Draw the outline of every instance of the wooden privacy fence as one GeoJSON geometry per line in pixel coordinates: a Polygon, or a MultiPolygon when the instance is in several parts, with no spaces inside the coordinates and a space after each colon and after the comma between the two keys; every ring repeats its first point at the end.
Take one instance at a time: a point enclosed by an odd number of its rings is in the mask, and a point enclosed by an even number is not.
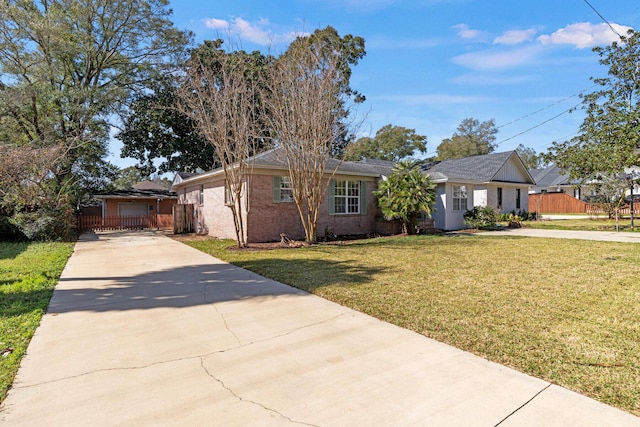
{"type": "Polygon", "coordinates": [[[125,229],[164,228],[171,228],[173,223],[172,214],[156,214],[158,215],[136,216],[88,216],[82,215],[78,216],[78,227],[81,231],[94,230],[121,230],[125,229]]]}
{"type": "Polygon", "coordinates": [[[194,231],[194,204],[174,204],[173,207],[173,230],[174,234],[191,233],[194,231]]]}
{"type": "MultiPolygon", "coordinates": [[[[587,203],[577,199],[565,193],[544,193],[540,194],[529,194],[529,210],[533,212],[543,213],[570,213],[596,215],[597,214],[608,214],[606,204],[594,203],[587,203]]],[[[624,215],[630,215],[631,207],[628,205],[619,209],[619,214],[624,215]]],[[[637,215],[640,211],[640,203],[635,203],[634,212],[637,215]]]]}

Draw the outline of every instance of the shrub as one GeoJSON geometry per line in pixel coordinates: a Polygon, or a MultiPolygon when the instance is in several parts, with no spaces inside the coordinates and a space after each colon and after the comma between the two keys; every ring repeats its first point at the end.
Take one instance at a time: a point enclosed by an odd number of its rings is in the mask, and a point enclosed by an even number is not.
{"type": "Polygon", "coordinates": [[[464,215],[465,223],[471,228],[483,230],[488,230],[497,228],[498,216],[497,212],[493,208],[488,206],[484,207],[477,206],[470,210],[466,211],[464,215]]]}

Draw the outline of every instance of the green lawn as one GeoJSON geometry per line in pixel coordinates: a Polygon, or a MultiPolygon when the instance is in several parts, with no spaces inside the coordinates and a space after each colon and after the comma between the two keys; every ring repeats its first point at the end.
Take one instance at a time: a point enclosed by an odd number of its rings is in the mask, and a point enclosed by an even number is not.
{"type": "Polygon", "coordinates": [[[304,248],[255,251],[226,250],[233,242],[213,240],[188,242],[192,246],[240,266],[449,344],[640,415],[640,247],[633,244],[555,239],[551,245],[549,240],[532,238],[473,236],[414,236],[388,239],[374,239],[347,245],[318,245],[304,248]]]}
{"type": "Polygon", "coordinates": [[[0,242],[0,403],[4,398],[15,376],[28,345],[47,307],[55,286],[68,258],[73,250],[73,243],[12,243],[0,242]]]}

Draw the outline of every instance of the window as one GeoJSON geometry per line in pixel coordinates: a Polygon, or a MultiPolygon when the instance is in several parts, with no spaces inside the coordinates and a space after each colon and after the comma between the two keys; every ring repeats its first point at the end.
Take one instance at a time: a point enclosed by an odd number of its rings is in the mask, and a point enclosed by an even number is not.
{"type": "Polygon", "coordinates": [[[280,179],[280,201],[287,202],[293,202],[293,197],[290,176],[281,176],[280,179]]]}
{"type": "Polygon", "coordinates": [[[497,206],[498,210],[502,209],[503,199],[503,189],[500,187],[498,187],[497,190],[497,206]]]}
{"type": "Polygon", "coordinates": [[[332,213],[337,214],[361,214],[361,196],[365,192],[361,192],[361,181],[344,181],[334,181],[332,187],[333,191],[332,194],[333,206],[332,213]]]}
{"type": "Polygon", "coordinates": [[[199,204],[202,205],[204,204],[204,185],[202,185],[200,186],[199,199],[199,204]]]}
{"type": "Polygon", "coordinates": [[[461,186],[455,185],[453,187],[453,210],[456,211],[467,210],[467,191],[466,186],[462,185],[461,186]]]}
{"type": "Polygon", "coordinates": [[[293,197],[292,190],[291,181],[289,176],[273,176],[273,202],[294,202],[293,197]]]}
{"type": "Polygon", "coordinates": [[[521,189],[516,189],[516,209],[520,209],[521,205],[521,189]]]}

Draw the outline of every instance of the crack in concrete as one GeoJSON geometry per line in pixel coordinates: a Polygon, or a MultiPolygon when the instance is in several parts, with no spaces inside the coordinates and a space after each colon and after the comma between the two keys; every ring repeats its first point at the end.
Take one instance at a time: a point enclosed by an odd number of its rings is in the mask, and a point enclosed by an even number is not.
{"type": "Polygon", "coordinates": [[[215,310],[221,318],[227,331],[232,334],[239,346],[243,345],[240,339],[236,334],[230,327],[224,314],[218,307],[218,304],[209,302],[208,299],[208,291],[209,285],[204,283],[203,290],[203,304],[212,304],[215,310]]]}
{"type": "Polygon", "coordinates": [[[205,365],[203,356],[200,359],[202,368],[206,373],[207,375],[218,383],[234,397],[239,401],[252,404],[264,409],[269,412],[273,413],[282,418],[292,423],[309,426],[315,427],[319,427],[318,425],[312,424],[302,421],[294,420],[277,410],[270,408],[263,404],[259,402],[249,399],[245,398],[241,396],[237,393],[222,380],[214,375],[209,371],[205,365]]]}
{"type": "Polygon", "coordinates": [[[537,397],[545,391],[550,388],[552,384],[550,383],[536,393],[528,400],[509,414],[493,427],[497,427],[530,403],[531,402],[537,397]]]}
{"type": "Polygon", "coordinates": [[[72,379],[99,373],[133,370],[140,370],[159,365],[195,359],[202,359],[213,355],[236,350],[260,343],[276,339],[293,334],[301,330],[313,327],[330,322],[346,314],[342,313],[335,316],[290,330],[282,333],[236,346],[218,350],[199,355],[187,356],[173,359],[157,361],[143,365],[123,367],[103,368],[89,371],[73,375],[41,382],[32,384],[25,385],[13,384],[12,389],[25,389],[72,379]]]}

